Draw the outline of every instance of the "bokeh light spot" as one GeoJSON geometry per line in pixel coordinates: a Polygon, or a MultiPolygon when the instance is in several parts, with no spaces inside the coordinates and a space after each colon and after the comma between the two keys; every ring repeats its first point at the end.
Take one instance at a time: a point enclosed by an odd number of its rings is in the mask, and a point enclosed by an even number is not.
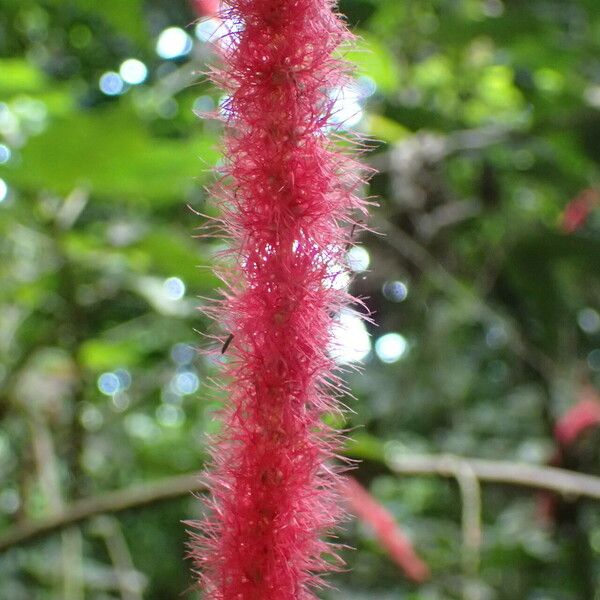
{"type": "Polygon", "coordinates": [[[395,281],[389,281],[384,284],[382,290],[383,295],[386,299],[396,303],[403,302],[407,298],[408,294],[408,288],[406,284],[401,281],[397,280],[395,281]]]}
{"type": "Polygon", "coordinates": [[[160,425],[167,427],[177,427],[183,424],[185,417],[183,410],[179,407],[172,404],[161,404],[156,411],[156,418],[160,425]]]}
{"type": "Polygon", "coordinates": [[[333,103],[331,110],[330,122],[334,125],[341,125],[345,128],[352,128],[360,122],[364,114],[363,109],[359,101],[361,92],[353,87],[348,86],[341,89],[336,90],[331,96],[333,103]]]}
{"type": "Polygon", "coordinates": [[[176,374],[172,381],[172,388],[178,395],[189,395],[195,393],[199,387],[199,379],[196,373],[192,371],[184,371],[176,374]]]}
{"type": "Polygon", "coordinates": [[[114,373],[119,380],[119,388],[121,391],[126,390],[130,387],[132,380],[131,375],[127,369],[119,368],[114,373]]]}
{"type": "Polygon", "coordinates": [[[497,18],[501,16],[504,12],[504,3],[500,0],[484,0],[483,5],[483,12],[485,16],[492,18],[497,18]]]}
{"type": "Polygon", "coordinates": [[[214,41],[218,38],[215,35],[218,30],[222,25],[221,20],[215,17],[211,17],[201,21],[196,25],[195,30],[195,35],[197,39],[203,42],[214,41]]]}
{"type": "Polygon", "coordinates": [[[115,373],[111,372],[105,372],[100,375],[97,382],[98,388],[100,392],[108,396],[112,396],[118,392],[120,388],[120,382],[118,377],[115,373]]]}
{"type": "Polygon", "coordinates": [[[166,295],[169,300],[178,300],[182,299],[185,294],[186,289],[184,282],[180,278],[176,277],[171,277],[166,279],[163,285],[164,290],[166,295]]]}
{"type": "Polygon", "coordinates": [[[594,334],[600,332],[600,314],[595,310],[591,308],[585,308],[578,312],[577,320],[579,326],[586,334],[594,334]]]}
{"type": "Polygon", "coordinates": [[[377,85],[375,81],[370,77],[366,75],[363,75],[358,79],[357,84],[361,97],[367,98],[373,95],[377,90],[377,85]]]}
{"type": "Polygon", "coordinates": [[[132,413],[125,418],[124,423],[125,429],[130,436],[145,439],[153,438],[159,431],[152,418],[145,414],[141,413],[132,413]]]}
{"type": "Polygon", "coordinates": [[[4,201],[7,197],[8,195],[8,187],[6,183],[3,179],[0,178],[0,203],[4,201]]]}
{"type": "Polygon", "coordinates": [[[348,309],[343,309],[336,319],[333,328],[333,338],[330,351],[330,354],[338,364],[345,364],[355,362],[359,362],[365,359],[371,350],[371,340],[363,319],[355,312],[348,309]]]}
{"type": "Polygon", "coordinates": [[[346,257],[347,263],[350,269],[355,272],[363,272],[367,270],[370,264],[370,256],[368,251],[363,246],[353,246],[347,253],[346,257]]]}
{"type": "Polygon", "coordinates": [[[102,75],[99,80],[99,88],[105,95],[112,96],[116,96],[122,94],[125,88],[125,83],[119,74],[113,71],[109,71],[102,75]]]}
{"type": "Polygon", "coordinates": [[[193,109],[196,114],[200,116],[204,116],[203,115],[215,109],[215,103],[213,98],[207,95],[203,95],[196,98],[193,105],[193,109]]]}
{"type": "Polygon", "coordinates": [[[124,412],[129,408],[130,404],[130,397],[125,393],[119,391],[118,393],[114,394],[111,398],[112,408],[117,412],[124,412]]]}
{"type": "Polygon", "coordinates": [[[160,117],[164,119],[172,119],[177,115],[179,108],[177,101],[173,98],[168,98],[161,102],[157,107],[157,112],[160,117]]]}
{"type": "Polygon", "coordinates": [[[497,324],[490,327],[487,331],[485,337],[485,341],[487,346],[492,349],[497,349],[505,346],[508,340],[508,334],[503,324],[497,324]]]}
{"type": "Polygon", "coordinates": [[[10,159],[12,154],[10,148],[4,144],[0,144],[0,164],[6,164],[10,159]]]}
{"type": "Polygon", "coordinates": [[[84,429],[91,431],[97,431],[102,427],[104,420],[102,413],[98,408],[91,404],[85,403],[81,409],[79,415],[79,420],[84,429]]]}
{"type": "Polygon", "coordinates": [[[194,348],[190,344],[184,343],[178,343],[173,346],[170,354],[172,361],[178,365],[182,366],[190,364],[194,359],[196,352],[194,348]]]}
{"type": "Polygon", "coordinates": [[[162,31],[158,38],[156,45],[156,52],[161,58],[168,59],[174,59],[189,54],[193,46],[192,38],[182,29],[177,27],[171,27],[162,31]]]}
{"type": "Polygon", "coordinates": [[[143,83],[146,79],[148,74],[148,70],[145,64],[141,61],[135,58],[131,58],[124,61],[120,66],[119,73],[122,79],[127,83],[133,85],[137,85],[143,83]]]}
{"type": "Polygon", "coordinates": [[[0,511],[6,514],[13,514],[17,512],[21,505],[21,500],[18,491],[13,488],[9,488],[0,492],[0,511]]]}
{"type": "Polygon", "coordinates": [[[375,352],[380,360],[385,363],[394,363],[401,359],[405,354],[408,348],[408,344],[405,338],[400,333],[388,333],[377,339],[375,343],[375,352]]]}
{"type": "Polygon", "coordinates": [[[600,349],[597,348],[593,350],[588,354],[587,359],[587,363],[589,368],[594,371],[600,372],[600,349]]]}

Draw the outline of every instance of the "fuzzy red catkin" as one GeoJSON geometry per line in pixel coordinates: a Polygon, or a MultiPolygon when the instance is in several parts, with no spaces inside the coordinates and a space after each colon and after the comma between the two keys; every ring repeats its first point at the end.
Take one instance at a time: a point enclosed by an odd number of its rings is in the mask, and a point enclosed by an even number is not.
{"type": "Polygon", "coordinates": [[[223,106],[225,162],[215,194],[221,209],[221,222],[230,241],[229,267],[221,272],[226,288],[223,299],[210,311],[232,338],[223,372],[228,384],[222,431],[212,447],[212,467],[207,476],[211,493],[205,518],[192,536],[192,552],[204,597],[213,600],[305,600],[315,598],[313,590],[322,583],[321,575],[339,564],[334,547],[325,539],[339,517],[338,478],[334,464],[340,441],[336,433],[321,421],[324,414],[338,409],[336,398],[343,390],[331,354],[333,316],[352,300],[336,282],[345,273],[345,254],[358,213],[365,213],[365,203],[356,194],[363,170],[331,140],[335,93],[350,82],[349,66],[335,53],[351,36],[329,0],[230,0],[218,15],[229,32],[218,42],[223,66],[211,76],[228,94],[223,106]]]}

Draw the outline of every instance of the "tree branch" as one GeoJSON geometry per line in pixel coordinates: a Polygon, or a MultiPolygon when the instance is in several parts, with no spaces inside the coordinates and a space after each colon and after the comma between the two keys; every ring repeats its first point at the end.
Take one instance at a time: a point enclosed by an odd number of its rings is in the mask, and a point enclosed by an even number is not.
{"type": "MultiPolygon", "coordinates": [[[[393,457],[386,463],[393,473],[405,475],[433,475],[456,478],[468,468],[477,479],[483,482],[490,482],[551,491],[568,496],[589,498],[600,500],[600,478],[557,468],[502,461],[463,458],[450,455],[408,456],[393,457]]],[[[13,546],[22,544],[95,516],[108,513],[112,514],[168,500],[186,496],[191,492],[204,491],[205,485],[197,472],[168,478],[155,482],[137,485],[127,489],[105,493],[101,496],[72,502],[70,506],[51,516],[36,521],[25,521],[10,528],[0,535],[0,552],[5,551],[13,546]]]]}
{"type": "Polygon", "coordinates": [[[457,478],[463,468],[469,469],[478,480],[551,491],[567,496],[578,497],[586,497],[600,500],[600,477],[578,473],[564,469],[514,462],[464,458],[453,455],[411,455],[390,458],[386,463],[394,474],[411,475],[434,475],[457,478]]]}
{"type": "Polygon", "coordinates": [[[70,506],[50,516],[34,521],[25,521],[13,526],[0,535],[0,552],[4,551],[13,546],[34,540],[54,531],[85,520],[91,517],[108,513],[112,514],[187,495],[191,492],[204,490],[205,486],[201,481],[199,473],[192,473],[168,478],[155,482],[136,485],[126,489],[104,493],[100,496],[85,499],[72,502],[70,506]]]}

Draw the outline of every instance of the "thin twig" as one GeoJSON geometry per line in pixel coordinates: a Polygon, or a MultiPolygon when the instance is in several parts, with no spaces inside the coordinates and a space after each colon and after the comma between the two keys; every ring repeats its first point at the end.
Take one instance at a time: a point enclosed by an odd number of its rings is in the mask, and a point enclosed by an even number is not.
{"type": "MultiPolygon", "coordinates": [[[[581,474],[563,469],[503,461],[470,459],[448,455],[415,456],[392,457],[388,462],[388,466],[393,473],[407,475],[434,475],[456,478],[457,461],[471,470],[480,482],[490,482],[551,491],[575,498],[584,497],[600,500],[600,477],[581,474]]],[[[10,528],[0,536],[0,553],[13,546],[25,543],[94,516],[108,513],[113,514],[172,499],[186,496],[192,492],[205,491],[205,486],[197,472],[168,478],[157,482],[138,485],[122,490],[106,493],[100,496],[73,502],[69,507],[54,515],[35,521],[26,521],[10,528]]]]}
{"type": "Polygon", "coordinates": [[[66,600],[82,600],[85,596],[85,587],[83,573],[83,541],[80,529],[76,527],[70,527],[62,530],[61,534],[62,552],[61,563],[63,575],[62,588],[62,597],[66,600]]]}
{"type": "Polygon", "coordinates": [[[115,517],[103,515],[95,518],[93,525],[95,532],[104,539],[108,554],[113,566],[121,596],[121,600],[142,600],[143,594],[144,580],[142,575],[136,571],[131,554],[124,536],[119,522],[115,517]]]}
{"type": "Polygon", "coordinates": [[[585,497],[600,500],[600,477],[578,473],[564,469],[515,462],[465,458],[444,454],[440,455],[430,455],[398,456],[390,458],[387,463],[391,471],[397,474],[410,475],[436,475],[446,477],[456,477],[456,469],[457,461],[471,469],[477,480],[551,491],[574,498],[585,497]]]}
{"type": "Polygon", "coordinates": [[[455,477],[460,491],[462,507],[462,526],[463,546],[462,550],[463,582],[463,600],[481,600],[480,590],[474,585],[479,571],[482,537],[482,505],[480,483],[469,462],[456,458],[455,477]]]}
{"type": "Polygon", "coordinates": [[[171,499],[182,497],[193,491],[204,491],[204,486],[200,481],[199,473],[195,473],[172,477],[156,482],[141,484],[122,490],[104,493],[103,495],[72,502],[69,507],[65,508],[50,516],[34,521],[25,521],[12,527],[0,536],[0,552],[16,545],[36,539],[52,532],[101,514],[113,514],[171,499]]]}

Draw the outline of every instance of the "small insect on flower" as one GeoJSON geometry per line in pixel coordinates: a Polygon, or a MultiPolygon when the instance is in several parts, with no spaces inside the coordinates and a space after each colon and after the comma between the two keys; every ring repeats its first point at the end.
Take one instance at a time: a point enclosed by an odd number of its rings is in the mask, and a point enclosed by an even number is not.
{"type": "Polygon", "coordinates": [[[223,345],[221,350],[221,354],[225,354],[225,353],[229,347],[234,338],[234,334],[230,333],[226,339],[223,345]]]}
{"type": "MultiPolygon", "coordinates": [[[[364,230],[365,222],[362,220],[356,220],[352,225],[350,235],[350,239],[354,238],[358,228],[360,228],[364,230]]],[[[359,229],[358,234],[360,234],[360,230],[359,229]]]]}

